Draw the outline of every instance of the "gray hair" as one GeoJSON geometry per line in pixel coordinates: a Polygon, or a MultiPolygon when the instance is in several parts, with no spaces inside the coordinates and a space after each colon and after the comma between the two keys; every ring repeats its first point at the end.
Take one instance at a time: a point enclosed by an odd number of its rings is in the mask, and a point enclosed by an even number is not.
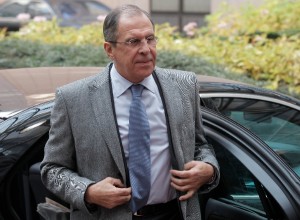
{"type": "Polygon", "coordinates": [[[155,27],[154,23],[148,13],[137,6],[135,5],[127,4],[116,8],[111,11],[106,17],[104,21],[103,28],[103,33],[105,41],[109,42],[112,41],[117,41],[118,33],[118,31],[117,33],[119,21],[121,16],[126,15],[126,16],[131,17],[138,15],[143,15],[143,14],[147,16],[152,24],[154,30],[155,27]]]}

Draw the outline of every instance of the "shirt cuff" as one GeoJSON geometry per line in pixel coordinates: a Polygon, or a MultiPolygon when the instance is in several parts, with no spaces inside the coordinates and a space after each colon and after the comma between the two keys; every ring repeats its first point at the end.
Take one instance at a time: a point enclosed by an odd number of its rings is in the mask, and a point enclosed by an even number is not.
{"type": "Polygon", "coordinates": [[[211,178],[206,184],[211,185],[213,182],[214,184],[214,182],[216,179],[216,168],[211,164],[209,164],[213,167],[214,171],[213,176],[211,178]]]}

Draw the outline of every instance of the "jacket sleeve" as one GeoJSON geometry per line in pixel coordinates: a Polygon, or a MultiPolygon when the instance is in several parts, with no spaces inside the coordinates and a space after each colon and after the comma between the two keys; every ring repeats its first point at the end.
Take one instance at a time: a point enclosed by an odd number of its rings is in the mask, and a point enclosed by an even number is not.
{"type": "Polygon", "coordinates": [[[94,183],[94,182],[86,178],[79,176],[76,170],[76,165],[74,141],[71,127],[68,115],[68,109],[65,103],[61,90],[57,90],[55,102],[51,116],[51,126],[49,134],[49,139],[45,147],[44,158],[41,164],[41,171],[42,181],[47,189],[71,205],[73,209],[79,209],[90,213],[90,212],[85,203],[84,198],[85,191],[89,185],[94,183]]]}
{"type": "Polygon", "coordinates": [[[206,139],[205,134],[203,127],[201,108],[198,83],[196,81],[195,86],[195,113],[196,111],[195,120],[195,150],[194,159],[198,161],[202,161],[211,164],[214,168],[214,177],[212,181],[199,189],[199,193],[204,193],[208,192],[217,186],[219,182],[220,176],[220,172],[219,165],[217,161],[215,153],[212,145],[209,144],[206,139]]]}

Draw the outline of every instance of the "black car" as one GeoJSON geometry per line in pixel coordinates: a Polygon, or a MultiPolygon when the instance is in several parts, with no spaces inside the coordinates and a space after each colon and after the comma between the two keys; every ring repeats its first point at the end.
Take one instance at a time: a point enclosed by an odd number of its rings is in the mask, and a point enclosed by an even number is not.
{"type": "Polygon", "coordinates": [[[30,21],[34,20],[38,21],[45,20],[50,20],[55,17],[58,21],[61,26],[65,26],[80,27],[83,25],[91,23],[96,21],[100,18],[108,14],[111,9],[107,6],[97,1],[91,0],[5,0],[0,6],[0,28],[7,28],[8,31],[15,31],[20,29],[24,25],[30,21]]]}
{"type": "MultiPolygon", "coordinates": [[[[208,194],[199,195],[202,212],[202,219],[212,220],[227,219],[286,219],[293,220],[300,219],[300,179],[299,175],[300,159],[299,125],[300,109],[300,101],[282,94],[223,79],[204,76],[199,76],[200,94],[202,104],[203,122],[207,138],[214,147],[221,169],[221,177],[219,186],[208,194]]],[[[43,157],[43,149],[48,138],[50,112],[53,106],[53,94],[56,87],[83,77],[99,73],[101,68],[41,68],[10,70],[0,70],[0,109],[2,113],[0,127],[0,219],[41,219],[36,210],[38,204],[44,204],[47,197],[69,207],[64,202],[59,200],[44,188],[40,180],[39,164],[43,157]],[[17,105],[13,106],[10,100],[17,99],[17,105]]]]}

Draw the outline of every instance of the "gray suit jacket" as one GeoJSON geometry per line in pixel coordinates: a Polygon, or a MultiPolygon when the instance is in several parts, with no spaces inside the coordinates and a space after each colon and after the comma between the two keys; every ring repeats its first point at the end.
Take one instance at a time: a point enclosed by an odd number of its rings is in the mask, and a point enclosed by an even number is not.
{"type": "MultiPolygon", "coordinates": [[[[84,195],[88,186],[107,177],[120,178],[125,184],[127,180],[126,165],[123,159],[123,154],[114,113],[110,83],[109,64],[102,73],[70,84],[57,89],[55,104],[52,112],[49,139],[45,148],[45,155],[41,165],[42,181],[48,189],[71,205],[71,219],[127,219],[131,219],[132,215],[127,204],[111,209],[99,207],[93,213],[85,206],[84,195]]],[[[219,179],[219,168],[213,150],[207,143],[205,139],[202,124],[198,91],[195,74],[176,70],[169,70],[156,67],[154,75],[157,80],[168,117],[170,139],[170,144],[173,149],[175,160],[179,169],[183,169],[184,164],[192,160],[201,160],[212,164],[215,168],[217,175],[215,182],[200,189],[199,192],[206,192],[217,186],[219,179]]],[[[196,195],[187,201],[181,202],[182,211],[185,219],[200,219],[198,196],[196,195]]]]}

